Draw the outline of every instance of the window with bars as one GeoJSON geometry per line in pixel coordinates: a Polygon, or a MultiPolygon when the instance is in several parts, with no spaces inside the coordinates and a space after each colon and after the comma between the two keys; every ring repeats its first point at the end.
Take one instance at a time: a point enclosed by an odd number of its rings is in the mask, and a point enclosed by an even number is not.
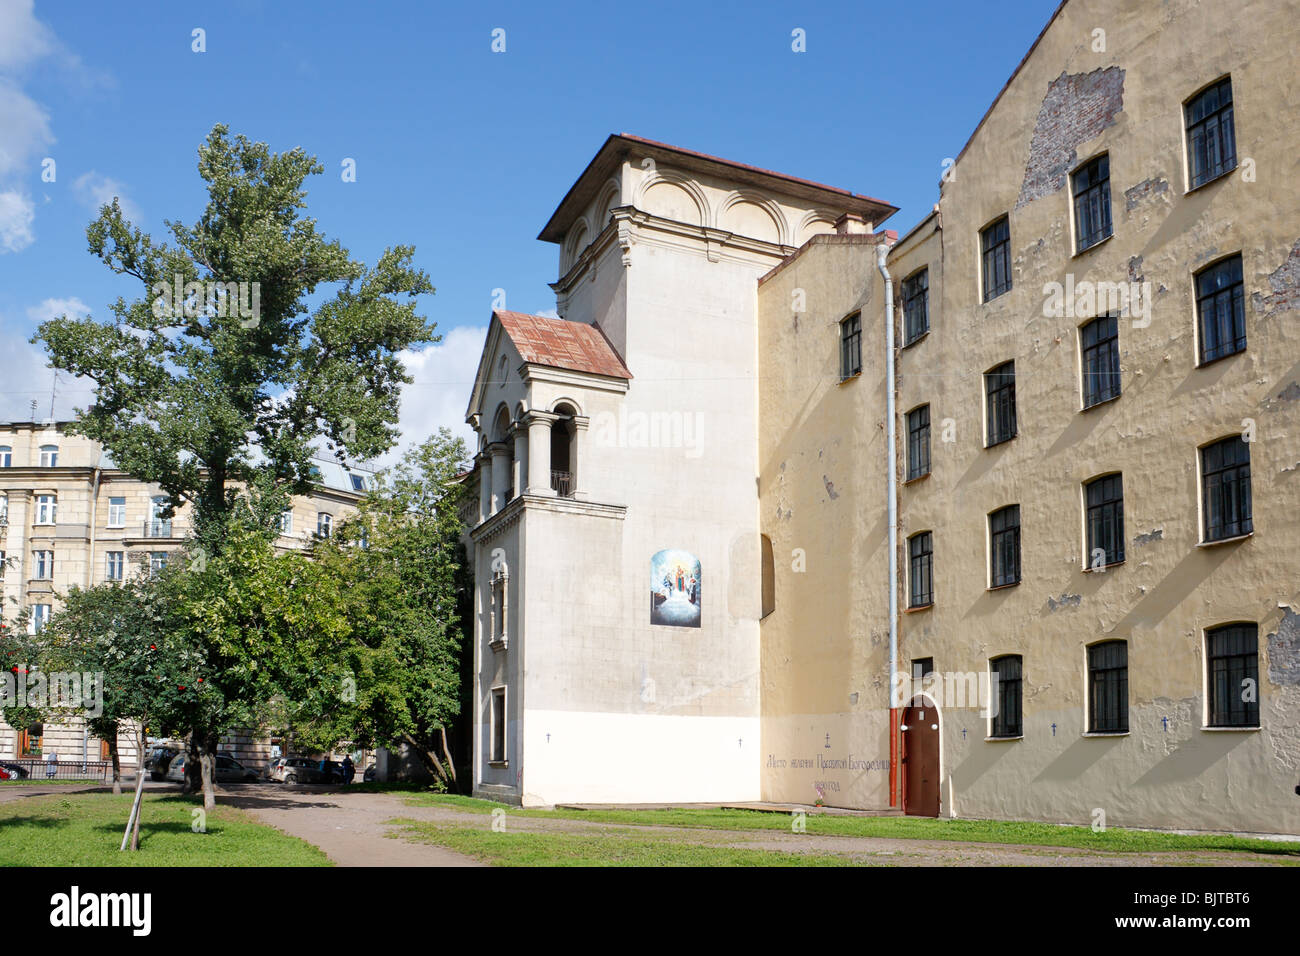
{"type": "Polygon", "coordinates": [[[1092,645],[1088,649],[1089,699],[1089,733],[1121,733],[1128,732],[1127,643],[1123,641],[1110,641],[1092,645]]]}
{"type": "Polygon", "coordinates": [[[991,554],[991,587],[999,587],[1019,583],[1021,577],[1020,514],[1019,505],[1012,505],[989,514],[991,554]]]}
{"type": "Polygon", "coordinates": [[[991,737],[1019,737],[1023,735],[1022,707],[1022,658],[1018,655],[1007,655],[990,660],[991,673],[996,676],[996,712],[992,718],[991,737]]]}
{"type": "Polygon", "coordinates": [[[1246,350],[1246,339],[1242,260],[1240,255],[1235,255],[1210,266],[1198,273],[1195,278],[1200,352],[1201,365],[1246,350]]]}
{"type": "Polygon", "coordinates": [[[909,574],[910,592],[909,607],[916,608],[933,605],[933,557],[931,532],[921,532],[909,538],[909,574]]]}
{"type": "Polygon", "coordinates": [[[1204,528],[1206,542],[1248,534],[1253,531],[1249,444],[1239,436],[1233,436],[1201,448],[1204,528]]]}
{"type": "Polygon", "coordinates": [[[1260,723],[1258,695],[1259,691],[1258,668],[1258,629],[1255,623],[1244,623],[1223,626],[1207,631],[1207,659],[1209,671],[1209,727],[1258,727],[1260,723]]]}
{"type": "Polygon", "coordinates": [[[1004,216],[981,232],[982,269],[983,285],[983,301],[987,302],[1011,289],[1009,226],[1009,217],[1004,216]]]}
{"type": "Polygon", "coordinates": [[[1086,485],[1087,521],[1087,566],[1093,569],[1119,563],[1125,560],[1125,546],[1122,479],[1121,473],[1097,478],[1086,485]]]}
{"type": "Polygon", "coordinates": [[[1196,188],[1234,169],[1237,165],[1231,79],[1225,78],[1208,87],[1185,104],[1185,110],[1190,188],[1196,188]]]}
{"type": "Polygon", "coordinates": [[[1111,204],[1108,155],[1103,155],[1081,166],[1072,176],[1076,235],[1076,251],[1081,252],[1109,237],[1112,233],[1111,204]]]}
{"type": "Polygon", "coordinates": [[[860,373],[862,369],[861,352],[861,314],[857,313],[848,317],[841,322],[841,380],[846,379],[860,373]]]}
{"type": "Polygon", "coordinates": [[[928,309],[928,268],[924,268],[906,279],[902,283],[902,301],[904,316],[904,346],[912,344],[929,330],[928,309]]]}
{"type": "Polygon", "coordinates": [[[908,442],[908,481],[929,474],[931,469],[930,438],[930,409],[928,405],[923,405],[907,414],[908,442]]]}
{"type": "Polygon", "coordinates": [[[1081,327],[1080,331],[1084,408],[1088,408],[1119,396],[1121,392],[1121,384],[1118,342],[1118,318],[1113,315],[1099,317],[1081,327]]]}
{"type": "Polygon", "coordinates": [[[1017,433],[1015,382],[1015,371],[1014,360],[1003,364],[985,373],[987,425],[987,448],[1015,438],[1017,433]]]}

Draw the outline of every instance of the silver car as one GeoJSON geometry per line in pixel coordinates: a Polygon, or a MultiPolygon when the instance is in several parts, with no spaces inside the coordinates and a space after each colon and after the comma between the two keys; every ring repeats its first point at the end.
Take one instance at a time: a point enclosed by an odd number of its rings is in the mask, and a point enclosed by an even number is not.
{"type": "MultiPolygon", "coordinates": [[[[258,780],[257,773],[225,754],[217,754],[214,775],[215,782],[222,783],[253,782],[258,780]]],[[[172,758],[164,778],[177,782],[183,782],[185,778],[186,755],[182,754],[172,758]]]]}

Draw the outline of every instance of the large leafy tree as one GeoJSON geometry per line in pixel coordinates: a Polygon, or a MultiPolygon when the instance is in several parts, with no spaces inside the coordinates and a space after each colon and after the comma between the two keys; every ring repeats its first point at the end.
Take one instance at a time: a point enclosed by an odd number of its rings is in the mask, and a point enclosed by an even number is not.
{"type": "MultiPolygon", "coordinates": [[[[307,177],[324,172],[318,161],[298,148],[280,154],[216,125],[199,150],[198,172],[207,189],[208,203],[193,225],[168,221],[166,240],[157,241],[126,220],[116,199],[87,229],[90,250],[114,272],[140,281],[142,295],[112,303],[110,321],[65,316],[41,324],[32,342],[44,344],[52,366],[95,383],[94,404],[78,411],[72,430],[104,444],[118,466],[139,480],[160,484],[172,506],[192,505],[197,539],[205,557],[218,557],[229,545],[242,507],[240,487],[259,489],[248,497],[256,524],[269,531],[288,493],[306,493],[312,480],[311,456],[322,440],[340,457],[370,458],[390,448],[395,439],[401,385],[409,382],[399,353],[437,339],[433,325],[417,312],[417,296],[434,291],[426,274],[412,265],[413,247],[393,246],[370,268],[318,231],[315,220],[305,215],[307,177]]],[[[219,726],[210,722],[193,726],[191,736],[203,749],[215,741],[219,726]]]]}
{"type": "Polygon", "coordinates": [[[318,565],[342,586],[353,642],[347,657],[352,674],[355,698],[327,710],[300,706],[294,726],[297,739],[325,746],[344,739],[361,746],[409,747],[437,780],[454,781],[455,769],[447,745],[446,728],[460,711],[458,654],[461,635],[457,623],[457,576],[462,523],[457,509],[462,487],[457,476],[467,461],[464,442],[444,429],[407,453],[379,489],[366,497],[355,517],[342,525],[336,538],[316,550],[318,565]]]}

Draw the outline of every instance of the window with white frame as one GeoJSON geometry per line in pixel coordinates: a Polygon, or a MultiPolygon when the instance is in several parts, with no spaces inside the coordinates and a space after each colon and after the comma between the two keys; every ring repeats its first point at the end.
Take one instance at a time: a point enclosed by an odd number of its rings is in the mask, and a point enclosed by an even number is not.
{"type": "Polygon", "coordinates": [[[150,552],[150,574],[158,574],[168,566],[168,552],[150,552]]]}
{"type": "Polygon", "coordinates": [[[491,692],[491,700],[490,743],[489,760],[493,763],[505,763],[507,759],[506,710],[506,687],[494,687],[491,692]]]}
{"type": "Polygon", "coordinates": [[[318,518],[316,536],[320,538],[329,538],[332,533],[333,517],[330,513],[318,513],[318,518]]]}
{"type": "Polygon", "coordinates": [[[124,552],[118,551],[111,551],[106,553],[106,580],[111,581],[122,581],[124,577],[124,571],[125,565],[124,556],[124,552]]]}
{"type": "Polygon", "coordinates": [[[36,517],[34,523],[40,525],[55,524],[57,519],[57,496],[50,494],[36,496],[36,517]]]}
{"type": "Polygon", "coordinates": [[[8,513],[8,496],[4,494],[0,494],[0,524],[3,524],[7,523],[8,513]]]}
{"type": "Polygon", "coordinates": [[[279,516],[279,520],[278,525],[280,534],[285,535],[292,534],[293,528],[293,513],[291,509],[282,512],[279,516]]]}
{"type": "Polygon", "coordinates": [[[54,552],[50,550],[34,550],[32,554],[33,560],[31,577],[36,580],[47,580],[53,577],[54,552]]]}
{"type": "Polygon", "coordinates": [[[58,463],[58,452],[59,450],[57,445],[43,445],[40,449],[40,468],[56,467],[58,463]]]}
{"type": "Polygon", "coordinates": [[[126,497],[110,497],[109,501],[108,520],[108,527],[113,528],[120,528],[125,526],[126,502],[126,497]]]}
{"type": "Polygon", "coordinates": [[[52,606],[48,604],[37,604],[32,606],[31,611],[31,633],[38,633],[48,622],[51,614],[52,606]]]}
{"type": "Polygon", "coordinates": [[[5,571],[7,564],[6,552],[4,550],[0,550],[0,581],[3,581],[5,576],[5,571]]]}
{"type": "Polygon", "coordinates": [[[0,447],[0,468],[9,468],[12,464],[12,447],[4,444],[0,447]]]}

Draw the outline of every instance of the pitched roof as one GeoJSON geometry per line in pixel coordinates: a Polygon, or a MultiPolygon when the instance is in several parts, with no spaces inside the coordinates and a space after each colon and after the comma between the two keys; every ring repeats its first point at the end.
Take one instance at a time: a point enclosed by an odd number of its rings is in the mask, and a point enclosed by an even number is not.
{"type": "Polygon", "coordinates": [[[742,185],[771,190],[816,204],[862,215],[877,226],[898,210],[887,202],[797,177],[627,134],[611,134],[565,196],[538,237],[542,241],[561,242],[570,225],[605,184],[626,155],[647,156],[665,165],[693,170],[742,185]]]}
{"type": "Polygon", "coordinates": [[[528,363],[631,380],[632,375],[612,345],[597,326],[563,319],[499,310],[494,310],[494,317],[499,321],[519,352],[524,362],[528,363]]]}

